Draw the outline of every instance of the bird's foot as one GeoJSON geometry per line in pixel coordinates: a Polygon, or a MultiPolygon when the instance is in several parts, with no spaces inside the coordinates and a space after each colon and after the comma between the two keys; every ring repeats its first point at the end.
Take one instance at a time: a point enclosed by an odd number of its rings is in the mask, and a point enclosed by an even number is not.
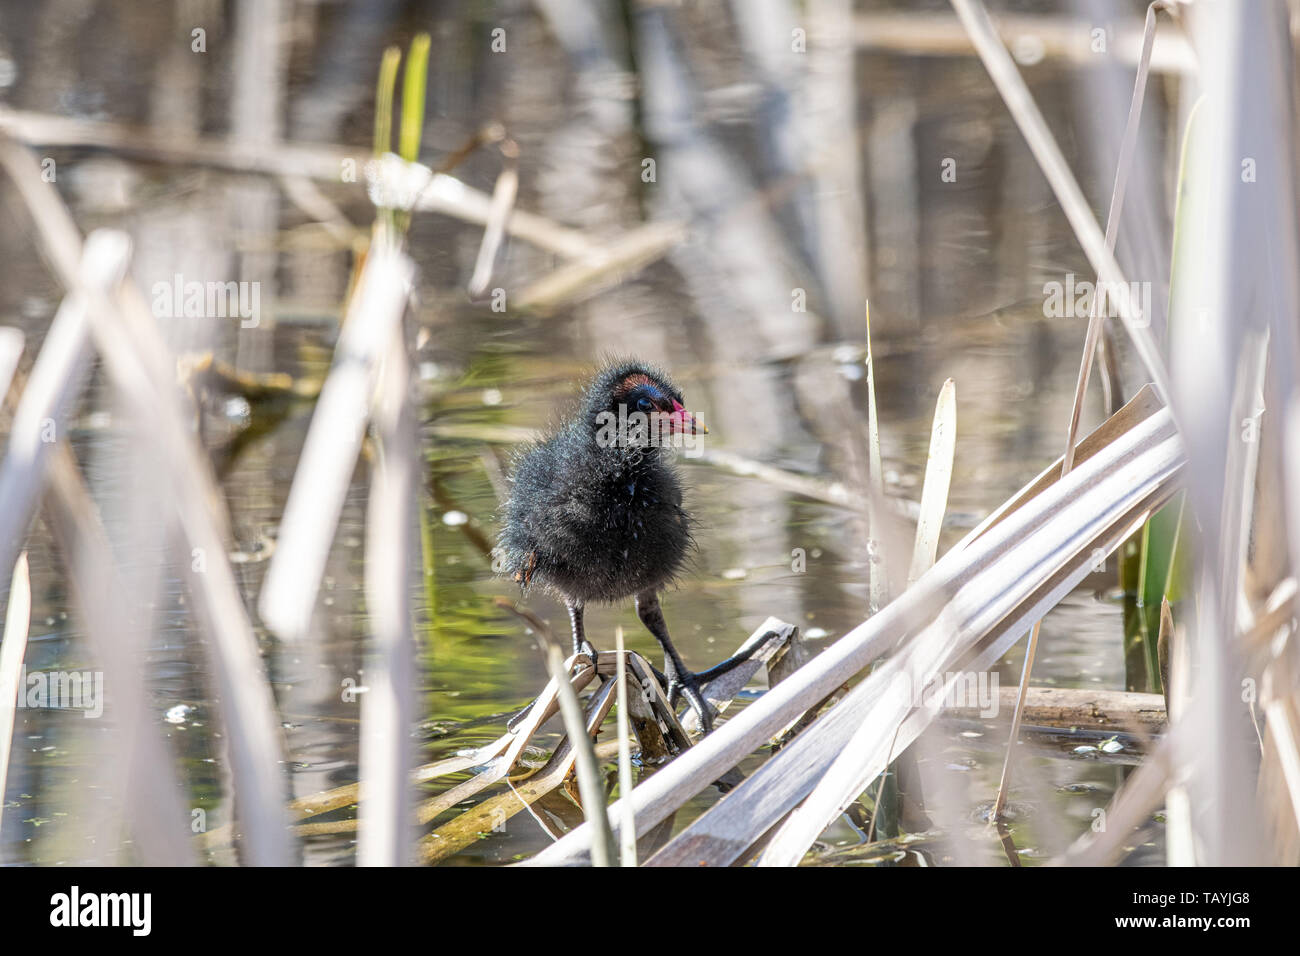
{"type": "MultiPolygon", "coordinates": [[[[590,642],[584,639],[581,643],[575,644],[574,651],[574,655],[586,655],[590,660],[590,665],[594,670],[598,663],[598,652],[590,642]]],[[[575,673],[583,666],[581,662],[575,662],[575,673]]]]}
{"type": "Polygon", "coordinates": [[[748,649],[702,672],[678,672],[670,659],[667,663],[667,671],[665,676],[669,705],[675,708],[680,697],[685,697],[689,705],[699,715],[701,726],[706,734],[713,730],[713,710],[703,696],[702,687],[719,678],[747,661],[762,642],[760,641],[748,649]]]}
{"type": "Polygon", "coordinates": [[[690,707],[698,716],[702,730],[706,735],[714,729],[712,708],[704,697],[701,691],[702,684],[701,675],[690,672],[669,672],[667,688],[669,706],[675,708],[679,699],[684,696],[690,707]]]}

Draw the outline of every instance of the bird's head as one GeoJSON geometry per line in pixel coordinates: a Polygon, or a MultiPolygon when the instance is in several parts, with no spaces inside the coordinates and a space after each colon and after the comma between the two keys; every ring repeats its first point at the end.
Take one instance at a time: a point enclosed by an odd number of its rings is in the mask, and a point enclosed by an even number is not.
{"type": "Polygon", "coordinates": [[[672,435],[692,436],[707,434],[708,428],[684,407],[683,394],[662,371],[638,361],[624,361],[605,366],[587,389],[585,404],[588,420],[596,431],[598,443],[623,447],[629,445],[654,446],[671,440],[672,435]]]}

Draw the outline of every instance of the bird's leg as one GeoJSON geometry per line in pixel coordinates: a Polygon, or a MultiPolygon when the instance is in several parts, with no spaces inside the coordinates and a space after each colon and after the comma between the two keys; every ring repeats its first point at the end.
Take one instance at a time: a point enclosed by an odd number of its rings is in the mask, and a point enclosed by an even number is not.
{"type": "Polygon", "coordinates": [[[573,649],[574,654],[587,654],[591,659],[593,667],[596,665],[597,653],[593,645],[586,640],[583,619],[584,606],[582,602],[574,600],[566,600],[566,605],[570,618],[572,631],[573,649]]]}
{"type": "Polygon", "coordinates": [[[667,691],[670,706],[674,706],[679,694],[686,697],[688,704],[696,711],[705,734],[713,730],[713,721],[709,706],[700,693],[700,686],[697,676],[686,668],[673,644],[669,635],[656,592],[648,591],[636,596],[636,607],[639,618],[660,644],[665,654],[665,675],[668,679],[667,691]]]}
{"type": "MultiPolygon", "coordinates": [[[[566,606],[568,610],[571,623],[574,655],[585,654],[589,656],[593,670],[596,668],[598,655],[593,645],[586,640],[583,619],[584,604],[580,601],[566,598],[566,606]]],[[[594,744],[600,733],[598,726],[592,737],[594,744]]]]}

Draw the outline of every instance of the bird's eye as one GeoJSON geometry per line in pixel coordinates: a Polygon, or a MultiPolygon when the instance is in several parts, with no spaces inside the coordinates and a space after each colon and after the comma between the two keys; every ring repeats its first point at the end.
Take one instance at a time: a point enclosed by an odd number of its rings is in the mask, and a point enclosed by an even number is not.
{"type": "Polygon", "coordinates": [[[637,410],[643,413],[649,413],[653,408],[653,404],[647,397],[642,397],[638,399],[636,406],[637,410]]]}

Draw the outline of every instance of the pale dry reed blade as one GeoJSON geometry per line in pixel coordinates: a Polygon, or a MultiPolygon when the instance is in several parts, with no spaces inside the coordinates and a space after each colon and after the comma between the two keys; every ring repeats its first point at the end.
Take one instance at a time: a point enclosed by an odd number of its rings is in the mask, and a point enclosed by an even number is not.
{"type": "Polygon", "coordinates": [[[598,867],[612,867],[614,841],[608,818],[604,790],[599,773],[592,738],[588,735],[587,724],[582,708],[565,670],[564,659],[557,643],[545,640],[543,647],[549,673],[559,689],[559,704],[568,742],[576,754],[576,772],[583,813],[592,829],[591,863],[598,867]]]}
{"type": "Polygon", "coordinates": [[[889,582],[881,541],[883,523],[880,504],[884,501],[884,484],[879,425],[875,389],[875,375],[871,344],[870,304],[865,302],[865,315],[867,350],[865,361],[868,408],[868,471],[867,507],[869,519],[869,538],[868,543],[870,612],[875,613],[889,602],[889,582]]]}
{"type": "MultiPolygon", "coordinates": [[[[815,723],[789,747],[808,751],[801,761],[785,758],[790,765],[811,764],[818,779],[805,798],[788,813],[756,861],[759,866],[795,866],[820,834],[862,792],[872,779],[884,772],[893,756],[910,746],[938,709],[938,702],[956,677],[950,678],[939,687],[932,704],[912,712],[912,695],[895,689],[925,686],[929,671],[917,670],[917,657],[940,661],[949,655],[951,624],[944,622],[924,629],[902,655],[889,658],[832,711],[845,708],[836,720],[815,723]],[[806,745],[818,734],[822,736],[822,760],[806,745]],[[925,715],[922,721],[908,721],[909,712],[925,715]],[[853,730],[850,716],[863,718],[853,730]]],[[[719,845],[725,831],[736,845],[756,840],[759,828],[799,798],[794,793],[780,793],[776,800],[759,792],[765,782],[760,780],[740,795],[741,806],[728,808],[725,819],[707,820],[708,813],[688,829],[695,856],[721,866],[741,857],[713,856],[717,846],[700,847],[703,840],[719,845]],[[734,821],[747,812],[760,822],[738,831],[734,821]]],[[[672,843],[663,852],[662,866],[677,862],[672,843]]],[[[789,781],[789,766],[780,769],[789,781]]],[[[768,775],[777,777],[776,767],[768,775]]]]}
{"type": "Polygon", "coordinates": [[[22,354],[25,341],[22,331],[13,327],[0,327],[0,400],[6,395],[22,354]]]}
{"type": "MultiPolygon", "coordinates": [[[[1285,527],[1292,575],[1300,564],[1300,473],[1295,466],[1295,419],[1297,388],[1297,315],[1300,311],[1300,245],[1293,208],[1296,202],[1296,146],[1295,61],[1286,5],[1275,4],[1261,10],[1254,24],[1233,31],[1246,34],[1245,54],[1238,60],[1237,108],[1229,113],[1235,118],[1250,115],[1239,142],[1252,147],[1251,158],[1261,168],[1287,169],[1292,175],[1270,177],[1267,190],[1256,198],[1262,207],[1255,222],[1262,247],[1268,250],[1263,282],[1249,274],[1251,258],[1242,256],[1246,295],[1252,299],[1263,291],[1270,336],[1267,377],[1270,408],[1263,414],[1280,425],[1266,430],[1264,441],[1277,440],[1279,453],[1264,455],[1259,485],[1244,483],[1258,513],[1251,537],[1253,559],[1247,573],[1258,574],[1260,543],[1279,522],[1285,527]]],[[[1300,857],[1300,656],[1294,627],[1285,643],[1274,642],[1260,682],[1267,721],[1265,747],[1256,795],[1260,817],[1268,821],[1261,856],[1267,862],[1293,866],[1300,857]]],[[[1294,608],[1294,581],[1276,581],[1274,591],[1245,641],[1244,654],[1249,655],[1253,636],[1263,627],[1273,637],[1278,627],[1267,620],[1285,605],[1294,608]]],[[[1229,201],[1241,198],[1218,182],[1229,201]]],[[[1287,570],[1279,567],[1264,582],[1272,581],[1287,570]]]]}
{"type": "MultiPolygon", "coordinates": [[[[71,290],[60,304],[17,404],[0,468],[0,568],[10,568],[17,552],[21,549],[45,486],[47,465],[56,440],[62,437],[69,407],[82,392],[89,377],[92,353],[87,298],[71,290]]],[[[124,232],[96,231],[87,239],[78,268],[83,283],[105,294],[119,283],[125,274],[132,244],[124,232]]]]}
{"type": "Polygon", "coordinates": [[[30,623],[31,591],[27,555],[24,550],[19,556],[15,564],[8,595],[2,644],[0,642],[0,833],[2,829],[8,768],[10,759],[18,696],[23,688],[21,679],[30,623]]]}
{"type": "Polygon", "coordinates": [[[504,164],[495,184],[488,219],[468,289],[469,296],[473,299],[479,299],[487,292],[516,199],[519,185],[518,160],[518,148],[513,141],[507,140],[500,145],[504,164]]]}
{"type": "MultiPolygon", "coordinates": [[[[1275,733],[1284,780],[1296,812],[1296,818],[1300,822],[1300,715],[1297,711],[1298,687],[1272,687],[1270,697],[1277,702],[1278,712],[1266,713],[1270,722],[1270,732],[1275,733]],[[1275,732],[1271,725],[1275,719],[1279,725],[1275,732]]],[[[1287,487],[1293,502],[1300,486],[1300,397],[1293,396],[1288,403],[1285,413],[1283,435],[1283,470],[1287,487]]],[[[1269,601],[1273,615],[1263,614],[1260,623],[1265,625],[1252,634],[1249,643],[1260,644],[1272,638],[1278,628],[1293,613],[1299,591],[1294,580],[1278,585],[1284,599],[1269,601]]],[[[1288,508],[1286,517],[1291,548],[1294,554],[1300,541],[1300,508],[1288,508]]],[[[1291,640],[1297,639],[1293,629],[1291,640]]]]}
{"type": "MultiPolygon", "coordinates": [[[[1103,450],[1121,435],[1166,407],[1148,384],[1140,389],[1129,402],[1081,441],[1077,447],[1075,466],[1103,450]]],[[[1046,467],[1017,493],[995,509],[957,543],[952,550],[963,550],[1016,510],[1061,480],[1063,458],[1058,458],[1046,467]]]]}
{"type": "MultiPolygon", "coordinates": [[[[741,860],[745,846],[755,842],[803,797],[849,747],[856,730],[869,745],[855,761],[841,761],[842,776],[831,779],[824,792],[860,793],[893,755],[912,745],[934,716],[932,702],[945,694],[960,671],[972,674],[992,666],[1023,634],[1032,619],[1060,601],[1089,574],[1092,552],[1112,550],[1135,530],[1164,498],[1166,487],[1108,525],[1104,534],[1073,546],[1067,568],[1033,591],[1003,622],[980,635],[979,631],[942,620],[919,633],[897,664],[892,656],[875,680],[869,678],[724,799],[680,834],[649,865],[731,865],[741,860]],[[906,717],[896,694],[906,690],[884,683],[905,674],[907,684],[936,691],[906,717]],[[925,658],[935,659],[946,641],[951,645],[950,664],[942,665],[948,676],[940,683],[925,683],[939,674],[926,668],[925,658]]],[[[793,865],[841,809],[828,800],[798,817],[791,816],[768,844],[761,861],[766,865],[793,865]]],[[[999,597],[1013,598],[1024,578],[1009,575],[974,588],[974,594],[997,592],[999,597]]]]}
{"type": "MultiPolygon", "coordinates": [[[[634,805],[638,835],[646,832],[812,706],[899,643],[906,633],[917,633],[954,596],[1005,555],[1013,561],[1001,566],[992,587],[964,591],[978,603],[969,626],[1013,640],[1040,604],[1060,601],[1074,574],[1089,570],[1091,547],[1111,546],[1169,492],[1182,464],[1182,454],[1169,413],[1162,410],[1133,425],[1092,456],[1068,478],[1006,514],[961,549],[948,552],[914,586],[635,789],[627,798],[634,805]],[[1021,593],[1028,586],[1033,595],[1016,614],[1002,606],[1008,594],[1021,593]],[[1041,562],[1031,582],[1025,562],[1041,562]],[[1073,541],[1070,560],[1061,544],[1062,538],[1073,541]],[[1001,620],[986,620],[995,610],[1002,614],[1001,620]],[[1080,564],[1078,549],[1089,550],[1080,564]]],[[[805,763],[776,781],[788,791],[777,805],[768,806],[778,817],[733,819],[741,829],[769,826],[808,790],[816,780],[805,763]]],[[[581,827],[534,858],[540,865],[582,862],[590,852],[590,828],[581,827]]],[[[845,740],[861,722],[866,712],[842,711],[840,703],[826,717],[848,723],[845,740]]],[[[820,735],[803,733],[768,763],[774,763],[806,737],[816,744],[820,735]]],[[[830,753],[814,755],[813,766],[839,752],[833,740],[830,753]]],[[[623,813],[617,802],[613,809],[616,820],[623,813]]],[[[993,663],[978,659],[972,668],[993,663]]]]}
{"type": "Polygon", "coordinates": [[[1147,325],[1148,317],[1141,315],[1127,293],[1129,287],[1112,252],[1107,249],[1104,236],[1079,185],[1025,83],[997,32],[981,0],[951,0],[985,67],[1026,140],[1040,168],[1047,179],[1094,271],[1109,288],[1115,290],[1114,301],[1121,320],[1151,381],[1162,399],[1168,402],[1170,395],[1169,377],[1158,346],[1147,325]]]}
{"type": "Polygon", "coordinates": [[[303,639],[310,627],[320,583],[365,432],[380,367],[402,318],[414,275],[414,265],[402,253],[382,247],[369,255],[340,336],[333,366],[321,390],[286,503],[276,550],[271,560],[259,601],[262,619],[271,630],[288,641],[303,639]]]}
{"type": "Polygon", "coordinates": [[[923,482],[920,510],[908,580],[910,585],[935,563],[948,498],[955,454],[956,432],[956,409],[955,384],[952,379],[947,379],[942,387],[936,404],[926,469],[923,482]]]}
{"type": "MultiPolygon", "coordinates": [[[[546,251],[567,259],[580,259],[599,254],[601,245],[581,231],[560,225],[538,214],[515,208],[506,221],[505,229],[510,235],[546,251]]],[[[493,219],[493,201],[491,196],[443,173],[435,173],[427,186],[421,193],[415,205],[417,211],[435,212],[461,219],[466,222],[486,227],[493,219]]]]}
{"type": "Polygon", "coordinates": [[[77,147],[103,151],[155,163],[221,169],[237,172],[284,176],[302,175],[321,181],[336,183],[344,176],[358,172],[364,163],[365,156],[351,149],[334,145],[260,141],[218,136],[179,137],[161,130],[40,112],[0,108],[0,133],[32,147],[77,147]]]}
{"type": "MultiPolygon", "coordinates": [[[[478,772],[470,778],[420,805],[415,816],[420,825],[430,822],[450,808],[502,780],[510,770],[521,772],[519,759],[526,745],[540,727],[558,711],[558,688],[554,682],[548,682],[547,686],[534,702],[523,720],[495,741],[453,757],[421,766],[412,772],[410,779],[412,785],[424,784],[445,776],[476,768],[478,772]]],[[[339,809],[359,802],[363,795],[360,783],[356,782],[291,801],[288,811],[299,820],[339,809]]],[[[200,842],[206,847],[218,847],[230,842],[231,832],[227,826],[208,832],[200,842]]],[[[580,668],[571,681],[576,691],[586,687],[596,675],[586,666],[580,668]]],[[[356,820],[340,822],[337,831],[356,829],[356,820]]],[[[588,723],[605,715],[589,708],[588,723]]],[[[566,669],[574,664],[566,661],[566,669]]]]}
{"type": "Polygon", "coordinates": [[[1290,812],[1295,820],[1300,821],[1300,711],[1294,699],[1295,689],[1284,684],[1275,689],[1270,687],[1271,692],[1264,708],[1270,739],[1278,756],[1281,773],[1290,802],[1290,812]]]}
{"type": "Polygon", "coordinates": [[[413,683],[416,664],[410,598],[410,559],[414,543],[412,503],[416,500],[419,466],[415,416],[410,397],[411,378],[403,331],[400,324],[392,336],[375,409],[377,453],[367,509],[365,585],[374,643],[366,672],[367,693],[362,697],[360,764],[361,796],[357,861],[360,866],[393,866],[407,864],[412,845],[410,772],[413,762],[412,724],[415,706],[413,683]]]}
{"type": "MultiPolygon", "coordinates": [[[[623,629],[619,625],[615,631],[616,652],[618,656],[617,667],[617,718],[619,795],[627,795],[633,788],[629,719],[628,712],[628,682],[623,629]]],[[[620,865],[626,867],[637,865],[637,851],[635,825],[630,802],[625,807],[625,816],[620,822],[620,865]]]]}
{"type": "MultiPolygon", "coordinates": [[[[420,821],[425,822],[504,779],[504,768],[514,768],[505,790],[467,809],[420,840],[420,860],[428,864],[443,860],[475,841],[488,829],[501,830],[514,815],[526,810],[552,838],[559,839],[553,828],[533,811],[532,804],[562,785],[575,766],[578,754],[566,735],[543,768],[526,768],[515,763],[524,745],[557,709],[558,684],[552,679],[515,728],[501,739],[469,755],[421,768],[416,777],[422,781],[470,767],[481,767],[475,776],[421,807],[420,821]],[[505,761],[495,759],[505,747],[514,751],[505,761]]],[[[626,652],[621,656],[634,687],[653,692],[649,701],[638,692],[629,696],[629,717],[651,736],[641,740],[642,759],[658,760],[668,757],[664,736],[672,737],[681,746],[689,745],[648,663],[635,652],[626,652]]],[[[584,719],[588,736],[598,732],[615,700],[620,655],[612,652],[599,655],[594,673],[585,656],[576,655],[565,663],[564,672],[579,668],[571,682],[576,693],[598,675],[605,681],[590,697],[584,719]]],[[[356,799],[356,784],[294,802],[307,815],[346,805],[356,799]]],[[[356,821],[341,821],[336,824],[320,824],[299,832],[351,832],[356,821]]],[[[541,636],[550,634],[546,624],[522,608],[514,609],[541,636]]],[[[595,747],[596,759],[617,758],[618,742],[610,740],[595,747]]],[[[772,629],[785,641],[793,629],[778,622],[772,629]]],[[[714,681],[703,689],[708,700],[720,681],[714,681]]],[[[720,710],[728,701],[719,701],[720,710]]],[[[761,633],[750,640],[763,639],[761,633]]]]}

